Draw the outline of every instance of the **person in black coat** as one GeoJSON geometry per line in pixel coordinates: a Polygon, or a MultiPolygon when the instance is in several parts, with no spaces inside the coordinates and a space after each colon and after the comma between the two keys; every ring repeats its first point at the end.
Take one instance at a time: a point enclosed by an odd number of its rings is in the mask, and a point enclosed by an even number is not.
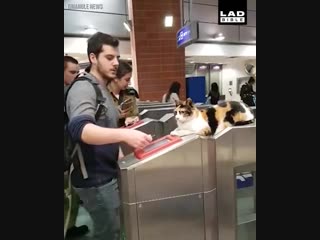
{"type": "Polygon", "coordinates": [[[248,82],[243,85],[242,86],[240,92],[240,96],[242,101],[249,106],[256,106],[255,100],[256,94],[256,93],[253,89],[253,84],[255,83],[255,79],[252,77],[250,77],[248,81],[248,82]]]}

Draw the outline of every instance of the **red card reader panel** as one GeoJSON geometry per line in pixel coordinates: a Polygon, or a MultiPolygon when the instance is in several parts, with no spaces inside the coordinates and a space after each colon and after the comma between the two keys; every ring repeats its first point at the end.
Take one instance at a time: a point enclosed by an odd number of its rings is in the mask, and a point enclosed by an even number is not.
{"type": "Polygon", "coordinates": [[[136,158],[141,160],[142,159],[152,155],[176,143],[181,141],[182,139],[181,137],[168,135],[163,137],[162,137],[150,143],[149,145],[142,149],[136,149],[134,152],[134,154],[136,158]]]}

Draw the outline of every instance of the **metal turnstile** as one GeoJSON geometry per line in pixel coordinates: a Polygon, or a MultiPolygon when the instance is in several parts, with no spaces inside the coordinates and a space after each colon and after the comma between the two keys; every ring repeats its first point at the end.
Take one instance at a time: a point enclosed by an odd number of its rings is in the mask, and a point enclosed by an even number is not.
{"type": "MultiPolygon", "coordinates": [[[[127,127],[128,128],[138,130],[144,132],[144,133],[152,135],[153,140],[157,140],[157,139],[166,135],[171,134],[169,133],[175,129],[176,129],[177,125],[174,114],[172,113],[168,113],[158,120],[147,118],[145,118],[132,125],[127,127]]],[[[124,155],[127,155],[133,152],[134,149],[130,146],[125,143],[121,143],[121,148],[124,155]]]]}
{"type": "Polygon", "coordinates": [[[172,138],[165,136],[153,142],[143,150],[131,154],[122,159],[119,163],[121,172],[121,186],[120,184],[124,227],[126,236],[126,240],[140,240],[144,239],[153,240],[192,240],[217,240],[216,180],[215,171],[215,162],[211,160],[215,153],[214,143],[214,139],[202,139],[195,135],[191,135],[180,138],[172,138]]]}
{"type": "Polygon", "coordinates": [[[153,119],[158,120],[164,116],[165,114],[170,113],[174,113],[174,108],[172,107],[166,107],[164,108],[158,108],[144,109],[139,115],[141,119],[148,118],[149,118],[153,119]]]}
{"type": "MultiPolygon", "coordinates": [[[[191,135],[180,138],[179,137],[165,136],[156,140],[144,149],[135,151],[119,161],[120,171],[120,186],[124,228],[126,240],[179,240],[255,240],[255,215],[252,211],[252,207],[244,209],[248,204],[247,198],[243,199],[243,194],[240,194],[236,184],[237,173],[242,173],[255,170],[255,146],[256,128],[255,124],[229,128],[209,138],[202,138],[196,135],[191,135]]],[[[253,201],[255,211],[255,190],[250,190],[253,201]]]]}
{"type": "Polygon", "coordinates": [[[173,113],[168,113],[159,119],[159,123],[160,121],[162,131],[161,132],[161,137],[167,135],[168,135],[174,130],[177,128],[177,122],[173,113]]]}
{"type": "Polygon", "coordinates": [[[165,108],[170,107],[174,109],[177,106],[173,103],[157,103],[151,102],[153,103],[141,103],[137,104],[137,105],[139,111],[139,113],[146,109],[163,108],[165,108]]]}
{"type": "Polygon", "coordinates": [[[216,151],[217,199],[219,231],[219,240],[256,240],[256,152],[256,123],[249,125],[227,129],[215,136],[216,140],[216,151]]]}

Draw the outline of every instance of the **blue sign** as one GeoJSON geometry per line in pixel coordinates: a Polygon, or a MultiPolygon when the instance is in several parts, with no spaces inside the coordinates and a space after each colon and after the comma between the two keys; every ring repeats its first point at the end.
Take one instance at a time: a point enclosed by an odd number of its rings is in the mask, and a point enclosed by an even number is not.
{"type": "Polygon", "coordinates": [[[199,36],[198,26],[198,22],[192,22],[184,26],[178,31],[176,36],[177,38],[177,47],[184,47],[189,45],[197,40],[199,36]]]}
{"type": "Polygon", "coordinates": [[[240,175],[236,176],[237,184],[237,188],[239,189],[248,187],[252,187],[254,184],[253,179],[254,181],[252,174],[247,174],[243,175],[240,175]]]}
{"type": "Polygon", "coordinates": [[[189,25],[187,26],[186,26],[179,30],[178,34],[177,35],[177,45],[179,46],[186,42],[191,40],[191,32],[190,25],[189,25]]]}

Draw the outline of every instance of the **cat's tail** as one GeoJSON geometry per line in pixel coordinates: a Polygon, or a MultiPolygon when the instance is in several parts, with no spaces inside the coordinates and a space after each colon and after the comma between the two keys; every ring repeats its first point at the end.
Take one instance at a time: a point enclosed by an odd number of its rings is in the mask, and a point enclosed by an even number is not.
{"type": "Polygon", "coordinates": [[[246,104],[242,102],[243,103],[240,103],[244,109],[244,118],[243,122],[248,122],[246,121],[250,122],[248,121],[253,120],[255,119],[255,115],[253,109],[246,104]]]}
{"type": "Polygon", "coordinates": [[[254,123],[255,117],[255,115],[253,109],[248,106],[247,104],[243,103],[241,103],[243,106],[245,110],[243,118],[241,121],[238,121],[234,123],[234,126],[240,126],[254,123]]]}
{"type": "Polygon", "coordinates": [[[208,108],[206,113],[207,115],[208,123],[211,130],[211,134],[213,135],[215,133],[218,126],[218,119],[217,121],[215,114],[216,116],[216,109],[213,107],[209,108],[208,108]]]}
{"type": "Polygon", "coordinates": [[[241,126],[250,124],[254,123],[254,120],[250,120],[246,121],[242,121],[234,123],[234,126],[241,126]]]}

